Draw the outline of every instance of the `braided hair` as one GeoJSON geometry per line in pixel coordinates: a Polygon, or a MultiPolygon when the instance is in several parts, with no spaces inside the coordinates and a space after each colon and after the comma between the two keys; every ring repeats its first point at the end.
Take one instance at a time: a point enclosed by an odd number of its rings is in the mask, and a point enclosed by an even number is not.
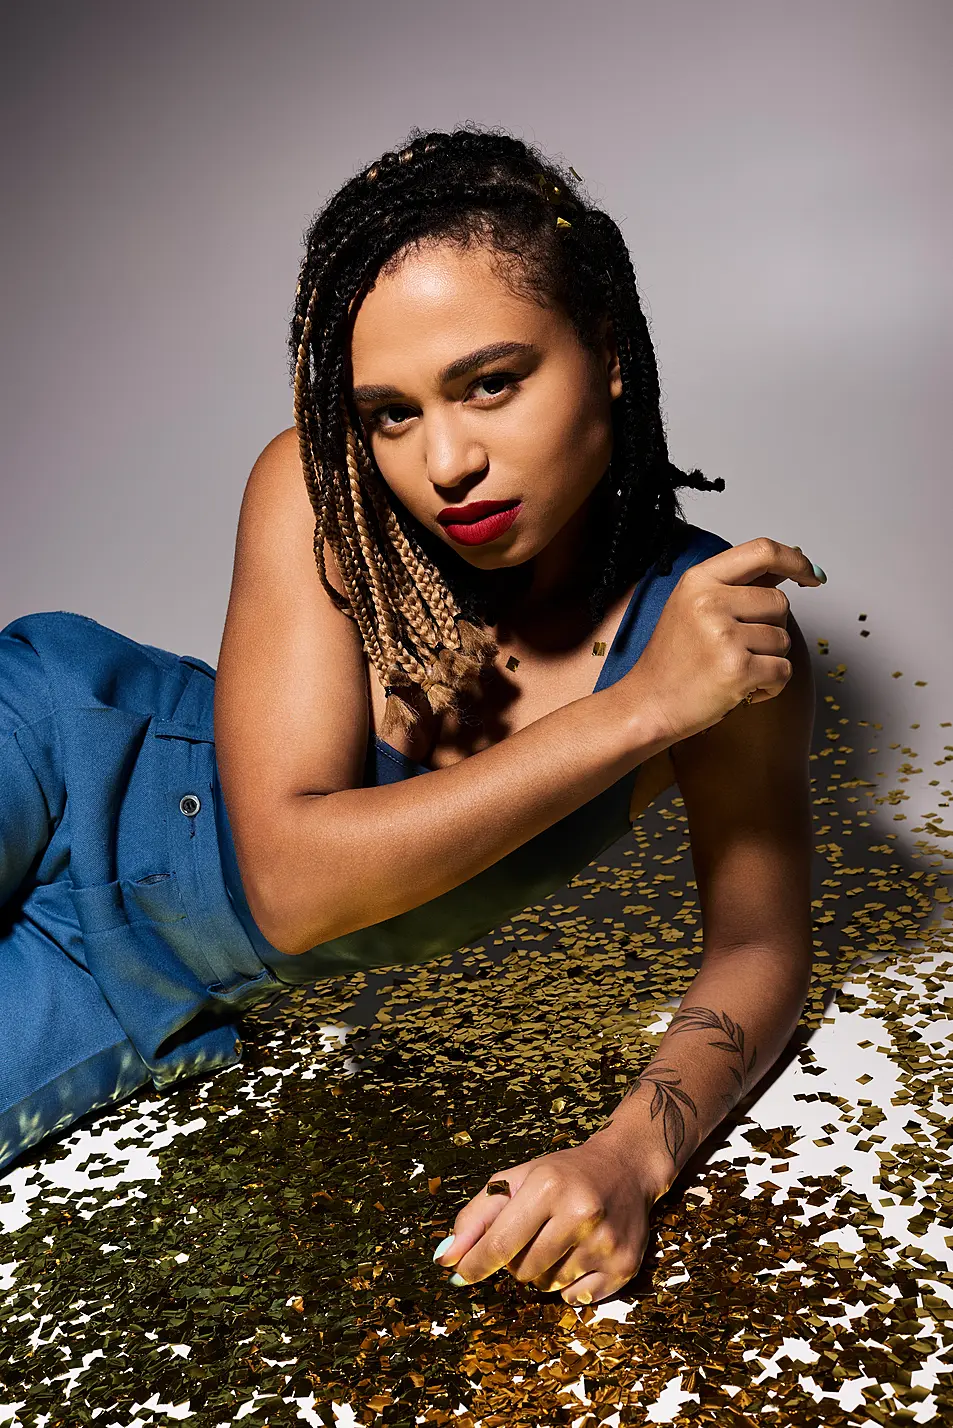
{"type": "Polygon", "coordinates": [[[351,178],[320,211],[307,232],[290,333],[295,422],[304,477],[315,516],[314,553],[319,577],[333,603],[357,622],[365,651],[386,690],[385,737],[393,726],[407,730],[417,721],[422,697],[433,711],[461,710],[465,695],[479,695],[479,680],[499,652],[489,625],[495,601],[516,571],[477,572],[421,525],[387,487],[369,449],[346,385],[352,311],[388,263],[424,240],[486,245],[504,259],[500,275],[519,292],[561,305],[584,345],[597,352],[607,316],[611,322],[621,365],[622,396],[612,404],[613,448],[611,463],[594,494],[608,540],[596,563],[589,604],[595,622],[615,597],[653,566],[669,574],[685,520],[676,489],[724,490],[724,482],[681,471],[669,461],[661,411],[657,365],[626,242],[614,220],[585,200],[573,170],[559,166],[530,145],[500,131],[466,125],[447,133],[412,130],[406,142],[351,178]],[[328,580],[324,545],[328,545],[341,575],[343,596],[328,580]]]}

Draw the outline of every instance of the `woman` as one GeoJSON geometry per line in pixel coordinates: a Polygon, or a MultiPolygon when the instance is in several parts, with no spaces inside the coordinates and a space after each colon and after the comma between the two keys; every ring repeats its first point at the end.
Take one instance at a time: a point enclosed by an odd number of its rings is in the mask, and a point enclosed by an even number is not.
{"type": "Polygon", "coordinates": [[[618,838],[653,798],[677,780],[687,810],[704,922],[704,961],[652,1062],[606,1124],[582,1145],[505,1170],[510,1194],[480,1192],[461,1212],[439,1259],[467,1284],[505,1267],[519,1279],[584,1303],[615,1293],[639,1266],[650,1208],[697,1145],[772,1064],[797,1025],[811,967],[809,749],[814,709],[810,658],[778,582],[814,586],[827,578],[796,549],[765,538],[735,546],[684,521],[676,488],[723,489],[668,462],[655,360],[622,234],[565,173],[519,140],[470,128],[421,135],[346,183],[309,230],[292,326],[295,425],[264,449],[242,500],[233,583],[218,668],[133,641],[78,614],[25,615],[0,631],[0,907],[0,1162],[151,1080],[157,1087],[237,1061],[236,1015],[278,984],[428,959],[467,944],[556,888],[618,838]]]}

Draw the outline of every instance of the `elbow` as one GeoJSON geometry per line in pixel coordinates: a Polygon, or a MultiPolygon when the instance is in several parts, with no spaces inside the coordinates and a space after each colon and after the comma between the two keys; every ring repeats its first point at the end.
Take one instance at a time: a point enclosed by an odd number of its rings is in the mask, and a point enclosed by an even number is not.
{"type": "Polygon", "coordinates": [[[307,946],[302,945],[300,938],[294,938],[286,920],[281,919],[262,911],[260,907],[257,911],[253,910],[252,915],[261,934],[275,951],[285,956],[296,956],[308,950],[307,946]]]}
{"type": "Polygon", "coordinates": [[[254,907],[249,903],[254,920],[261,934],[274,950],[286,956],[298,956],[333,938],[334,932],[312,927],[306,936],[302,936],[299,926],[295,925],[287,915],[275,910],[273,903],[263,907],[260,902],[254,907]]]}
{"type": "Polygon", "coordinates": [[[264,895],[260,887],[250,885],[246,882],[244,886],[246,901],[253,920],[259,932],[272,948],[284,955],[296,955],[298,948],[292,945],[288,935],[287,919],[280,915],[280,905],[272,898],[264,895]]]}
{"type": "Polygon", "coordinates": [[[287,878],[279,881],[260,876],[243,879],[243,888],[250,913],[259,932],[274,950],[285,956],[297,956],[333,936],[332,932],[325,933],[321,925],[326,919],[314,915],[318,909],[311,908],[312,915],[306,935],[302,935],[302,923],[289,892],[287,878]]]}
{"type": "Polygon", "coordinates": [[[376,919],[365,919],[358,914],[351,898],[342,906],[342,899],[318,898],[310,886],[306,904],[295,894],[293,881],[286,877],[278,881],[270,881],[263,886],[261,882],[246,890],[246,899],[252,916],[261,934],[276,951],[287,956],[298,956],[316,947],[364,927],[376,919]]]}
{"type": "Polygon", "coordinates": [[[299,955],[333,936],[333,932],[324,928],[328,921],[327,910],[320,907],[313,880],[304,881],[296,870],[294,829],[289,830],[287,819],[280,823],[274,818],[268,822],[259,818],[254,827],[252,840],[243,837],[233,821],[232,826],[238,835],[235,839],[235,851],[242,891],[252,919],[260,935],[277,953],[287,956],[299,955]],[[303,884],[308,890],[307,907],[303,906],[300,890],[303,884]]]}
{"type": "Polygon", "coordinates": [[[254,905],[249,898],[249,907],[260,932],[275,950],[286,956],[298,956],[326,943],[353,933],[384,919],[380,916],[370,917],[360,914],[350,901],[347,906],[316,906],[310,902],[305,916],[290,901],[286,886],[284,898],[257,899],[254,905]]]}
{"type": "Polygon", "coordinates": [[[312,915],[305,930],[300,918],[296,917],[286,885],[283,890],[266,895],[259,887],[255,892],[245,891],[249,909],[259,931],[273,949],[285,956],[298,956],[334,937],[335,932],[318,913],[316,909],[311,909],[312,915]]]}
{"type": "Polygon", "coordinates": [[[240,858],[242,883],[250,913],[261,935],[280,955],[297,956],[377,920],[362,918],[358,909],[361,895],[351,862],[334,855],[335,835],[331,831],[318,837],[312,824],[307,831],[310,838],[325,850],[318,875],[306,874],[301,853],[301,842],[297,825],[288,819],[263,831],[259,825],[251,866],[240,858]]]}

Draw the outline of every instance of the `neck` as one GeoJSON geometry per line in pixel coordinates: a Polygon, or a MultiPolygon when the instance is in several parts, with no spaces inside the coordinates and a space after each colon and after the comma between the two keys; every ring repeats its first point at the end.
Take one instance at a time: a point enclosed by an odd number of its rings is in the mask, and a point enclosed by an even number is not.
{"type": "Polygon", "coordinates": [[[595,550],[596,545],[594,525],[595,494],[589,496],[580,508],[532,563],[532,575],[528,588],[511,609],[510,614],[516,617],[520,612],[528,615],[575,604],[587,598],[594,578],[595,550]]]}

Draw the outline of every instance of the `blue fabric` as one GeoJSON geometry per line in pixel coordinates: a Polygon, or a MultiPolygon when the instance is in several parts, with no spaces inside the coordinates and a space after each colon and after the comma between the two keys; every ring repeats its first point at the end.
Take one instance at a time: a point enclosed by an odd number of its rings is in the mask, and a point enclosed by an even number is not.
{"type": "MultiPolygon", "coordinates": [[[[233,1019],[283,983],[301,983],[362,968],[420,963],[472,942],[559,887],[625,832],[635,771],[468,883],[419,908],[289,958],[270,945],[254,922],[245,897],[217,773],[213,727],[214,669],[202,661],[131,640],[83,615],[58,611],[25,615],[0,630],[0,1167],[63,1126],[150,1083],[158,1087],[237,1063],[241,1049],[233,1019]]],[[[596,684],[597,691],[615,682],[636,663],[682,570],[729,546],[718,536],[688,525],[683,548],[667,577],[650,570],[634,593],[596,684]]],[[[365,782],[379,785],[429,772],[377,739],[369,747],[365,782]]]]}
{"type": "Polygon", "coordinates": [[[233,1017],[277,980],[258,959],[224,887],[212,801],[214,672],[203,662],[137,643],[79,614],[52,612],[23,616],[0,630],[0,1166],[50,1133],[148,1082],[165,1088],[181,1076],[216,1070],[240,1059],[233,1017]],[[194,817],[183,815],[178,804],[186,793],[196,793],[201,805],[194,817]]]}

